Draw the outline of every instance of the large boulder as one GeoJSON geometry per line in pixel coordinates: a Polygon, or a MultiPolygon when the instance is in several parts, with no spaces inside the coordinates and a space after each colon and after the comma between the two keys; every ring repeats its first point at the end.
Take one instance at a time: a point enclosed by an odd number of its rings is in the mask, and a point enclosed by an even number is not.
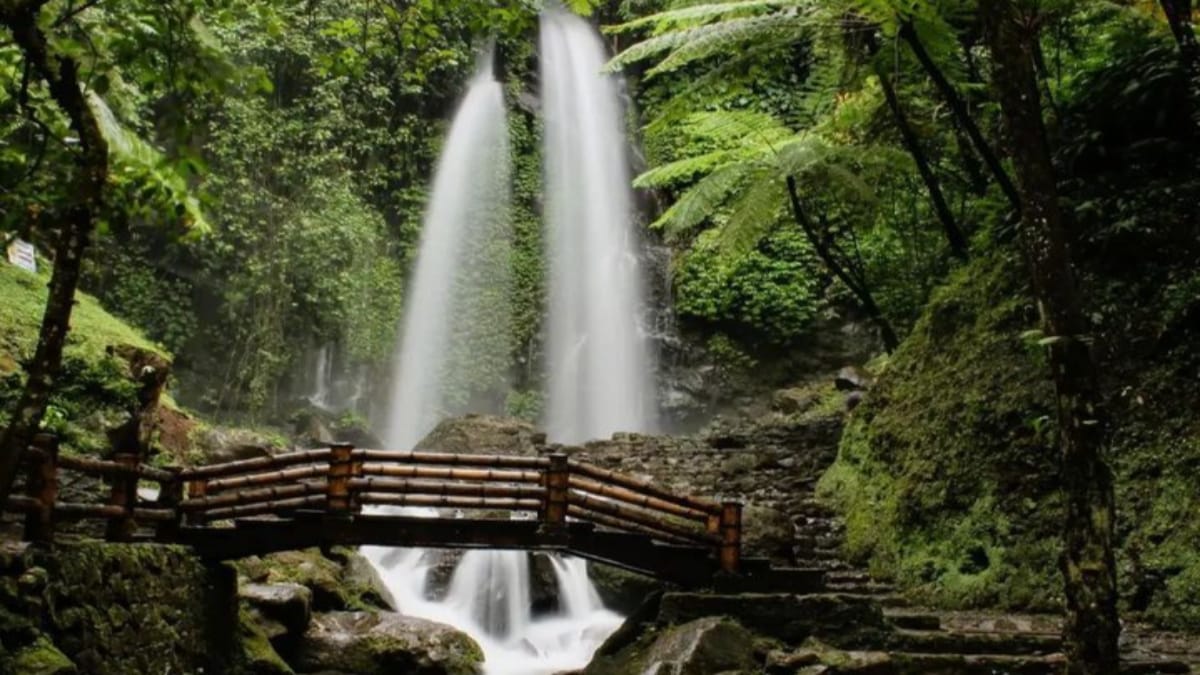
{"type": "Polygon", "coordinates": [[[279,439],[246,429],[201,426],[193,431],[192,436],[195,451],[201,463],[207,465],[269,456],[280,447],[279,439]]]}
{"type": "Polygon", "coordinates": [[[663,583],[653,578],[617,567],[603,564],[590,564],[589,575],[605,607],[623,615],[629,615],[639,608],[652,593],[663,590],[663,583]]]}
{"type": "Polygon", "coordinates": [[[306,586],[296,583],[261,584],[249,583],[240,586],[238,595],[260,619],[258,623],[268,638],[274,639],[289,635],[297,636],[303,634],[311,620],[312,592],[306,586]]]}
{"type": "Polygon", "coordinates": [[[393,613],[335,612],[315,615],[307,631],[295,664],[298,673],[336,672],[351,675],[393,675],[400,672],[409,675],[477,675],[481,672],[482,652],[477,643],[464,633],[445,625],[393,613]]]}
{"type": "Polygon", "coordinates": [[[722,617],[705,617],[684,624],[662,628],[652,628],[641,635],[637,641],[625,646],[614,653],[600,653],[584,671],[585,675],[709,675],[760,672],[754,653],[754,636],[738,624],[722,617]]]}
{"type": "Polygon", "coordinates": [[[544,441],[544,434],[537,433],[531,424],[522,420],[486,415],[469,415],[462,417],[446,419],[417,444],[416,449],[450,453],[479,453],[509,455],[537,455],[537,445],[544,441]]]}

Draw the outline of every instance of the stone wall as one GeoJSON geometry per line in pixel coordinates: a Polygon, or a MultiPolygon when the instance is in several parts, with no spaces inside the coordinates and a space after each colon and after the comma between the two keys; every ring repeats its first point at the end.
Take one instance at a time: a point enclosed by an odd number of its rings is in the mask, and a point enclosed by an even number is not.
{"type": "Polygon", "coordinates": [[[183,547],[80,542],[58,544],[52,551],[13,547],[3,554],[1,641],[6,649],[0,656],[0,671],[28,675],[64,675],[70,673],[97,675],[185,674],[238,672],[233,656],[240,653],[237,632],[236,576],[229,566],[203,564],[183,547]]]}

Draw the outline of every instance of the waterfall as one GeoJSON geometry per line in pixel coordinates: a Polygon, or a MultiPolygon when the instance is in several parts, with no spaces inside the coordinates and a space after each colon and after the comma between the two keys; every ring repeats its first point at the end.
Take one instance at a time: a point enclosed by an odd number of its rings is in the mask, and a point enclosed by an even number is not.
{"type": "MultiPolygon", "coordinates": [[[[561,610],[556,615],[533,617],[528,552],[468,550],[455,568],[445,598],[435,601],[427,597],[429,571],[443,553],[418,549],[398,549],[364,546],[361,551],[379,570],[401,613],[451,625],[469,634],[484,650],[486,675],[546,675],[583,669],[602,642],[620,625],[622,617],[604,608],[588,577],[585,560],[551,556],[561,610]]],[[[394,513],[432,517],[439,514],[431,509],[390,510],[394,513]]]]}
{"type": "Polygon", "coordinates": [[[465,412],[467,395],[462,390],[492,385],[479,375],[480,364],[505,363],[508,357],[508,302],[507,298],[510,168],[507,120],[502,86],[494,77],[490,50],[481,63],[456,114],[440,158],[424,220],[415,269],[410,281],[383,438],[390,448],[409,449],[430,431],[443,414],[465,412]],[[479,310],[485,306],[493,310],[486,321],[479,320],[479,310]]]}
{"type": "MultiPolygon", "coordinates": [[[[545,120],[545,169],[550,269],[548,331],[548,432],[555,441],[578,442],[622,431],[647,431],[652,425],[651,358],[639,321],[643,304],[619,81],[600,73],[608,55],[596,30],[583,20],[560,9],[548,9],[541,20],[542,97],[545,120]]],[[[507,318],[484,313],[504,286],[481,276],[477,262],[498,259],[485,242],[505,239],[494,223],[506,219],[508,163],[503,95],[486,58],[455,118],[438,167],[406,307],[385,436],[390,448],[409,449],[432,428],[441,414],[465,409],[466,402],[455,398],[449,383],[463,375],[461,355],[478,356],[479,350],[467,337],[478,324],[507,335],[507,318]]],[[[364,548],[364,553],[378,568],[403,613],[453,625],[471,635],[483,647],[487,675],[545,675],[584,668],[600,643],[617,628],[622,618],[604,608],[583,560],[552,557],[560,608],[553,615],[534,617],[532,610],[529,553],[507,551],[468,551],[457,564],[445,598],[435,602],[426,596],[429,571],[440,554],[432,551],[364,548]]]]}
{"type": "Polygon", "coordinates": [[[645,305],[634,223],[634,206],[620,80],[600,72],[609,57],[601,37],[587,21],[560,8],[550,8],[542,15],[540,45],[542,102],[545,120],[546,206],[550,264],[548,332],[548,391],[546,425],[550,439],[570,444],[608,436],[617,431],[648,431],[653,424],[651,411],[654,401],[648,342],[638,324],[645,305]]]}
{"type": "Polygon", "coordinates": [[[330,345],[322,345],[317,352],[314,361],[314,369],[311,377],[312,383],[312,389],[307,399],[311,404],[323,410],[330,410],[334,407],[332,403],[333,373],[333,362],[330,356],[330,345]]]}

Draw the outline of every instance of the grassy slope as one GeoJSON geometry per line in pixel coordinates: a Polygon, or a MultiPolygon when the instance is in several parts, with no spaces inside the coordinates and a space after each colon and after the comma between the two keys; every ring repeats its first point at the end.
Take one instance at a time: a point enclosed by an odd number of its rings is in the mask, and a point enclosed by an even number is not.
{"type": "MultiPolygon", "coordinates": [[[[61,434],[66,449],[82,452],[96,452],[106,447],[102,430],[114,426],[134,396],[134,386],[127,376],[125,362],[107,355],[109,346],[130,345],[169,356],[135,329],[105,311],[93,297],[79,292],[72,317],[59,392],[53,399],[46,425],[61,434]]],[[[6,418],[19,395],[22,379],[21,363],[30,357],[35,349],[45,302],[48,277],[43,274],[34,275],[4,263],[0,263],[0,405],[0,423],[6,418]]]]}

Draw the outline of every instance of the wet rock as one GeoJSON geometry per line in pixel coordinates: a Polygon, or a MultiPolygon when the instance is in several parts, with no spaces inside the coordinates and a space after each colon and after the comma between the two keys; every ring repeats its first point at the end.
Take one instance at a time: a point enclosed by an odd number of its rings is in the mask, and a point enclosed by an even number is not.
{"type": "Polygon", "coordinates": [[[813,407],[818,401],[818,394],[810,387],[797,387],[776,391],[772,397],[772,409],[784,414],[793,414],[802,413],[813,407]]]}
{"type": "Polygon", "coordinates": [[[754,636],[738,624],[722,617],[706,617],[679,625],[648,630],[635,642],[613,654],[600,654],[584,671],[586,675],[717,675],[721,673],[743,673],[755,672],[759,669],[754,654],[754,636]]]}
{"type": "Polygon", "coordinates": [[[605,607],[623,615],[629,615],[639,608],[653,592],[662,590],[663,584],[655,579],[610,565],[592,564],[589,568],[589,575],[605,607]]]}
{"type": "Polygon", "coordinates": [[[794,547],[795,529],[791,517],[780,510],[756,505],[748,505],[743,512],[743,523],[745,535],[743,544],[747,555],[769,558],[774,563],[781,566],[795,565],[794,547]]]}
{"type": "Polygon", "coordinates": [[[355,552],[347,552],[344,557],[342,577],[343,582],[355,590],[364,602],[381,608],[396,611],[398,607],[395,599],[380,575],[378,570],[363,556],[355,552]]]}
{"type": "Polygon", "coordinates": [[[760,594],[717,595],[694,593],[668,593],[663,596],[657,621],[665,624],[684,623],[701,617],[722,616],[730,617],[753,632],[791,644],[799,644],[812,636],[837,646],[847,648],[880,643],[887,627],[880,607],[866,598],[833,594],[819,595],[760,594]]]}
{"type": "Polygon", "coordinates": [[[201,464],[214,464],[270,456],[276,445],[275,439],[249,430],[218,427],[207,427],[199,430],[195,435],[195,448],[201,457],[201,464]]]}
{"type": "Polygon", "coordinates": [[[478,645],[467,635],[446,625],[393,613],[335,612],[315,615],[306,634],[294,667],[298,673],[340,672],[355,675],[391,675],[398,672],[413,675],[478,675],[481,671],[482,653],[478,645]]]}
{"type": "Polygon", "coordinates": [[[820,673],[830,675],[894,675],[897,671],[890,655],[886,652],[870,651],[847,651],[839,650],[816,640],[808,640],[801,648],[791,652],[777,650],[768,654],[765,672],[769,675],[791,675],[820,673]]]}
{"type": "MultiPolygon", "coordinates": [[[[285,634],[302,634],[308,626],[312,613],[312,593],[306,586],[296,583],[261,584],[251,583],[242,585],[238,592],[239,597],[269,622],[276,622],[285,634]]],[[[264,627],[268,637],[274,638],[282,635],[276,629],[264,627]]]]}
{"type": "Polygon", "coordinates": [[[839,390],[848,391],[861,391],[870,389],[874,379],[865,371],[860,368],[852,366],[847,366],[840,369],[835,379],[835,385],[839,390]]]}
{"type": "Polygon", "coordinates": [[[482,453],[506,455],[533,455],[538,453],[535,444],[537,433],[531,424],[522,420],[486,415],[469,415],[462,417],[446,419],[417,444],[416,449],[450,453],[482,453]]]}

